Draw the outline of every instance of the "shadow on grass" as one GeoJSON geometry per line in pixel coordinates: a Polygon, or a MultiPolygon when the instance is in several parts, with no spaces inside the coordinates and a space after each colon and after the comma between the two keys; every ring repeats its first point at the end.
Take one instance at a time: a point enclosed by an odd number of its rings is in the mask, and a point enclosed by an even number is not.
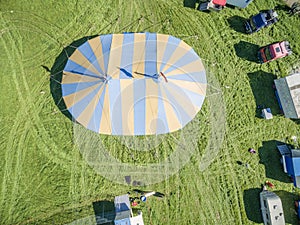
{"type": "Polygon", "coordinates": [[[259,47],[258,45],[243,41],[240,41],[240,42],[234,45],[235,51],[236,51],[236,55],[241,58],[249,61],[259,63],[259,61],[257,57],[258,49],[259,51],[259,47]]]}
{"type": "Polygon", "coordinates": [[[280,181],[280,182],[289,183],[291,182],[290,179],[287,174],[284,173],[282,164],[281,163],[281,156],[276,146],[277,146],[277,141],[275,140],[271,140],[269,141],[265,141],[263,142],[263,146],[258,149],[260,159],[260,163],[264,165],[266,173],[266,177],[269,178],[280,181]]]}
{"type": "Polygon", "coordinates": [[[294,123],[300,126],[300,119],[291,119],[294,123]]]}
{"type": "Polygon", "coordinates": [[[196,5],[197,2],[198,4],[198,1],[196,0],[184,0],[183,3],[184,7],[187,7],[195,9],[196,5]]]}
{"type": "Polygon", "coordinates": [[[74,119],[67,109],[62,97],[62,92],[61,83],[63,74],[63,70],[66,64],[68,59],[76,49],[78,47],[88,40],[94,37],[99,36],[97,35],[93,35],[95,36],[90,36],[84,37],[73,42],[69,45],[63,49],[63,51],[59,54],[50,70],[51,74],[50,79],[50,87],[51,93],[55,103],[63,114],[68,118],[73,121],[75,121],[74,119]]]}
{"type": "Polygon", "coordinates": [[[270,108],[272,112],[273,115],[280,114],[281,114],[279,106],[276,98],[275,93],[273,88],[274,80],[276,77],[274,74],[266,72],[265,72],[261,70],[255,72],[249,73],[247,74],[249,79],[249,81],[257,107],[256,112],[256,117],[257,117],[261,118],[261,108],[270,108]]]}
{"type": "Polygon", "coordinates": [[[248,219],[256,223],[263,223],[263,221],[260,209],[260,200],[259,195],[261,191],[261,189],[257,188],[253,188],[251,189],[245,190],[243,195],[244,205],[246,213],[248,219]]]}
{"type": "Polygon", "coordinates": [[[229,17],[227,20],[229,24],[230,27],[234,30],[240,33],[247,33],[245,32],[245,28],[244,24],[246,20],[245,18],[235,15],[236,16],[229,17]]]}
{"type": "Polygon", "coordinates": [[[281,4],[276,6],[275,7],[274,9],[278,11],[283,11],[287,13],[289,12],[290,8],[288,5],[284,4],[284,5],[281,4]]]}
{"type": "Polygon", "coordinates": [[[296,215],[296,211],[295,207],[294,202],[299,199],[299,196],[297,194],[288,192],[286,191],[281,190],[279,191],[274,191],[280,198],[281,200],[284,213],[285,221],[286,223],[294,225],[298,225],[299,223],[296,215]]]}
{"type": "Polygon", "coordinates": [[[98,202],[93,202],[93,207],[95,215],[96,220],[96,224],[113,224],[116,214],[115,215],[115,210],[114,203],[110,201],[96,201],[98,202]]]}

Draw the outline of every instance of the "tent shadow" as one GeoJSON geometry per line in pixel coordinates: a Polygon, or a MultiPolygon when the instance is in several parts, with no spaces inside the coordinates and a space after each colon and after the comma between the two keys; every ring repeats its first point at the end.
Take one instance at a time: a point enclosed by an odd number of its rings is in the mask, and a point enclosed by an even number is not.
{"type": "Polygon", "coordinates": [[[62,97],[62,92],[61,83],[63,74],[63,70],[66,64],[68,59],[71,55],[76,49],[78,47],[88,40],[94,37],[98,36],[99,35],[95,35],[91,36],[87,36],[76,40],[66,47],[63,50],[57,57],[53,65],[50,70],[51,74],[50,79],[50,90],[54,101],[57,106],[62,113],[68,118],[73,121],[75,121],[75,120],[72,116],[67,109],[62,97]]]}
{"type": "Polygon", "coordinates": [[[113,202],[104,200],[105,201],[101,201],[93,202],[93,207],[97,225],[100,224],[112,224],[116,216],[115,211],[114,203],[113,202]]]}
{"type": "Polygon", "coordinates": [[[196,0],[184,0],[183,2],[183,6],[186,7],[195,9],[196,7],[196,3],[198,3],[198,1],[196,0]]]}
{"type": "Polygon", "coordinates": [[[243,194],[244,205],[246,213],[248,219],[256,223],[263,223],[263,221],[260,209],[260,203],[259,194],[261,191],[261,189],[259,188],[250,188],[252,189],[245,190],[243,194]]]}
{"type": "Polygon", "coordinates": [[[237,56],[248,61],[259,63],[259,61],[257,57],[258,49],[259,51],[259,46],[255,44],[250,43],[245,41],[240,41],[240,42],[234,45],[235,51],[237,56]]]}
{"type": "Polygon", "coordinates": [[[274,74],[266,72],[259,70],[259,71],[248,73],[249,82],[251,87],[256,104],[256,117],[261,118],[261,112],[262,108],[270,108],[272,112],[273,115],[281,114],[280,110],[275,94],[273,87],[274,83],[274,79],[276,79],[276,77],[274,74]]]}
{"type": "Polygon", "coordinates": [[[260,159],[260,163],[264,165],[265,166],[266,176],[268,178],[280,181],[280,182],[289,183],[291,182],[287,174],[284,173],[283,168],[283,167],[280,160],[281,158],[280,154],[277,149],[277,141],[275,140],[272,140],[268,141],[264,141],[262,146],[258,150],[260,159]]]}
{"type": "Polygon", "coordinates": [[[236,16],[229,17],[227,20],[229,24],[230,27],[237,32],[242,33],[246,33],[245,30],[244,24],[246,20],[245,18],[235,15],[236,16]]]}

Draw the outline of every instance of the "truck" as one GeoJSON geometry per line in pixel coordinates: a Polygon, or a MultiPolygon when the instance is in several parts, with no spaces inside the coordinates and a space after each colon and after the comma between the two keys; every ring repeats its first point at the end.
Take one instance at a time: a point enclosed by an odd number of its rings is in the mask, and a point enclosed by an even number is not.
{"type": "Polygon", "coordinates": [[[258,51],[258,57],[259,61],[261,64],[265,63],[281,58],[285,57],[292,54],[292,50],[288,41],[280,41],[260,48],[258,51]]]}
{"type": "Polygon", "coordinates": [[[261,11],[257,14],[252,16],[247,20],[246,19],[245,25],[246,33],[250,34],[256,32],[265,27],[267,27],[277,22],[278,22],[278,14],[272,9],[268,10],[265,10],[261,11]]]}

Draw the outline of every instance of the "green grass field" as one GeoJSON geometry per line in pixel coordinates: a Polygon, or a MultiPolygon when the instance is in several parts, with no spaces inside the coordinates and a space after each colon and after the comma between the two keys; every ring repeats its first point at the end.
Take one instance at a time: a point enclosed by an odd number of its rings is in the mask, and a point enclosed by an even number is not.
{"type": "MultiPolygon", "coordinates": [[[[261,186],[267,179],[275,184],[275,191],[282,199],[287,224],[298,224],[292,202],[300,195],[300,190],[296,190],[282,171],[274,140],[279,140],[292,143],[291,136],[300,137],[299,124],[280,115],[272,88],[273,79],[286,76],[295,68],[300,66],[300,17],[289,17],[283,9],[278,10],[280,20],[277,24],[252,35],[242,34],[242,20],[262,9],[272,8],[285,3],[275,0],[256,0],[243,10],[227,8],[219,14],[215,13],[207,14],[194,10],[194,0],[137,0],[85,1],[79,0],[57,1],[49,0],[19,1],[0,0],[0,99],[1,103],[0,118],[0,224],[92,224],[95,220],[95,203],[101,201],[112,201],[114,196],[126,193],[134,187],[116,183],[97,173],[85,160],[80,148],[74,141],[74,124],[60,112],[52,97],[50,87],[50,74],[42,66],[51,69],[64,47],[81,38],[99,34],[130,32],[153,32],[169,34],[182,39],[196,51],[202,59],[208,72],[208,77],[215,77],[219,83],[226,110],[222,112],[226,128],[221,148],[211,150],[217,155],[206,152],[210,137],[210,109],[208,101],[197,118],[204,122],[198,144],[187,164],[173,175],[158,183],[139,188],[145,190],[155,190],[166,194],[164,199],[151,198],[142,208],[145,224],[202,224],[262,224],[258,199],[261,186]],[[289,57],[263,65],[254,62],[257,47],[281,40],[288,40],[291,44],[294,53],[289,57]],[[260,103],[270,107],[275,115],[272,120],[261,120],[256,108],[260,103]],[[213,160],[203,170],[199,170],[199,164],[205,155],[210,155],[213,160]],[[238,165],[237,161],[250,163],[251,169],[238,165]],[[259,152],[251,156],[247,151],[251,146],[259,152]]],[[[166,159],[174,150],[170,139],[163,140],[156,156],[151,158],[151,152],[131,152],[123,147],[118,139],[103,137],[111,155],[123,162],[134,163],[128,155],[135,154],[137,163],[148,163],[142,160],[146,155],[151,163],[166,159]]]]}

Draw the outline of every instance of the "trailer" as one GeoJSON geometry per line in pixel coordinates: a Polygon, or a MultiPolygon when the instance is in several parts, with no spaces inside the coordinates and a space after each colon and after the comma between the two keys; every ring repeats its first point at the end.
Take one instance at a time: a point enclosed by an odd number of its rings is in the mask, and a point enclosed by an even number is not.
{"type": "Polygon", "coordinates": [[[226,4],[229,5],[241,8],[245,8],[254,0],[227,0],[226,4]]]}

